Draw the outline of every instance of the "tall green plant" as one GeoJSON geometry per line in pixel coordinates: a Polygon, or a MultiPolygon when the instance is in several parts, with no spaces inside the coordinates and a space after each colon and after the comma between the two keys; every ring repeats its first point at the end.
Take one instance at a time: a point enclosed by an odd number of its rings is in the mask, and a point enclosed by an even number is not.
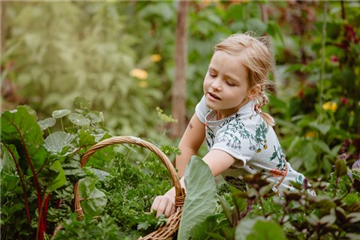
{"type": "Polygon", "coordinates": [[[70,108],[73,101],[77,96],[83,96],[93,101],[95,109],[102,109],[109,117],[107,124],[110,129],[121,129],[122,134],[135,134],[146,133],[149,125],[154,127],[156,115],[152,113],[162,96],[162,92],[152,86],[153,79],[156,75],[144,73],[139,75],[137,69],[144,70],[157,64],[150,61],[150,55],[157,53],[147,50],[143,56],[138,56],[135,46],[139,43],[142,36],[136,36],[128,32],[126,24],[128,16],[121,15],[127,3],[95,3],[87,4],[66,2],[68,3],[30,3],[24,4],[8,3],[7,10],[8,36],[3,60],[7,64],[12,64],[12,68],[8,69],[2,73],[2,79],[8,79],[16,86],[20,86],[22,95],[32,107],[42,111],[44,116],[49,114],[49,109],[60,108],[70,108]],[[139,60],[146,60],[147,64],[142,64],[139,60]]]}

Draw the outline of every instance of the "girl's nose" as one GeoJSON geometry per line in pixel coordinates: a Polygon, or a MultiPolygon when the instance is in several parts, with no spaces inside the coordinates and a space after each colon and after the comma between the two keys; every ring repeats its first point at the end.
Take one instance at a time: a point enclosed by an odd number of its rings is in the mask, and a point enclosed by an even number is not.
{"type": "Polygon", "coordinates": [[[211,85],[212,89],[214,90],[221,91],[222,89],[221,83],[220,79],[216,79],[211,85]]]}

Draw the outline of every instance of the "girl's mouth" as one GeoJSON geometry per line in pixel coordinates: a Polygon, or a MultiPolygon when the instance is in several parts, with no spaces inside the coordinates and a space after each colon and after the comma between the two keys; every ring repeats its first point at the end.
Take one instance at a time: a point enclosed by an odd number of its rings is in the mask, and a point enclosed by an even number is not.
{"type": "Polygon", "coordinates": [[[207,93],[209,94],[211,98],[218,100],[220,100],[222,99],[215,94],[210,92],[207,93]]]}

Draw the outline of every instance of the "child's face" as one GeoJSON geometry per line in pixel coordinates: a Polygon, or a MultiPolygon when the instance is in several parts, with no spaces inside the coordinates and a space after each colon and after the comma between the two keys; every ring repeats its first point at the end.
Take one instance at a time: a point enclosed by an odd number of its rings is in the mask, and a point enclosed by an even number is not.
{"type": "Polygon", "coordinates": [[[218,111],[218,119],[224,118],[233,114],[242,106],[246,103],[245,99],[249,92],[249,86],[247,78],[247,70],[240,62],[239,57],[233,56],[221,51],[216,51],[211,60],[208,71],[205,77],[203,86],[206,100],[206,105],[213,110],[218,111]]]}

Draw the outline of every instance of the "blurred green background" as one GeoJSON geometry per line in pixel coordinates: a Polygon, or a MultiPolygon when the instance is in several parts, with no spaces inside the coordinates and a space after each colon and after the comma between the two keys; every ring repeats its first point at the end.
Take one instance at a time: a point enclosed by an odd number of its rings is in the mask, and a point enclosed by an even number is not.
{"type": "MultiPolygon", "coordinates": [[[[37,111],[39,119],[48,118],[55,109],[71,109],[74,99],[79,96],[85,97],[93,102],[93,109],[104,113],[106,126],[116,135],[133,135],[155,140],[169,125],[159,118],[156,107],[163,109],[165,114],[171,114],[172,88],[175,77],[175,53],[178,1],[114,1],[14,2],[1,2],[1,88],[2,111],[15,108],[19,105],[29,105],[37,111]]],[[[351,147],[346,156],[349,165],[359,158],[360,140],[360,121],[359,117],[360,101],[360,3],[356,1],[249,1],[245,0],[225,1],[188,1],[187,28],[186,109],[188,119],[193,115],[195,106],[202,96],[202,82],[212,55],[214,45],[231,34],[251,31],[256,36],[270,36],[270,46],[273,50],[277,67],[271,78],[276,82],[278,90],[271,96],[269,105],[266,110],[275,117],[277,124],[275,128],[290,162],[297,169],[312,177],[327,175],[331,172],[341,146],[347,140],[351,140],[351,147]]],[[[175,145],[178,139],[166,138],[175,145]]]]}

